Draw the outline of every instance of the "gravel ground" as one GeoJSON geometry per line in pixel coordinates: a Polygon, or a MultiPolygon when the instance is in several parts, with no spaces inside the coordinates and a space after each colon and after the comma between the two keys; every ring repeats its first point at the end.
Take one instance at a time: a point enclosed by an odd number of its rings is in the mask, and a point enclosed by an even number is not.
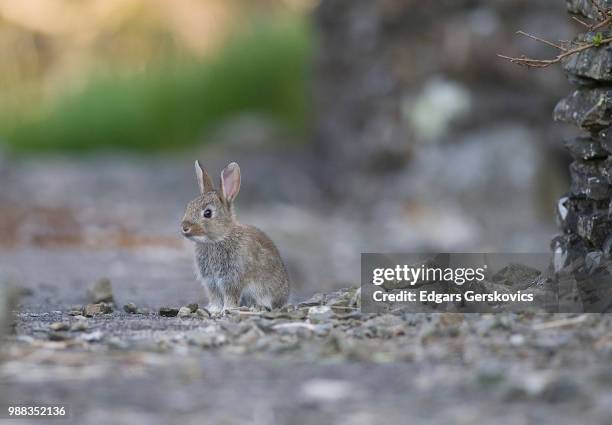
{"type": "MultiPolygon", "coordinates": [[[[327,209],[293,161],[251,166],[251,170],[278,170],[285,180],[267,174],[268,182],[288,182],[288,188],[254,184],[248,167],[244,167],[245,187],[239,210],[244,222],[260,225],[279,245],[293,278],[293,307],[273,312],[237,311],[214,319],[188,310],[185,317],[159,316],[160,306],[179,307],[194,303],[205,305],[204,294],[194,279],[190,245],[176,236],[183,205],[196,191],[190,169],[182,158],[163,163],[103,159],[91,162],[67,161],[0,163],[3,184],[0,188],[0,277],[24,287],[16,315],[14,330],[2,342],[0,364],[0,403],[59,403],[69,405],[72,423],[103,424],[363,424],[376,423],[473,424],[492,417],[500,424],[612,424],[612,333],[609,315],[421,314],[360,314],[354,287],[359,280],[359,251],[397,252],[435,247],[485,249],[489,246],[471,224],[470,215],[455,208],[433,209],[379,204],[371,216],[346,206],[327,209]],[[114,311],[85,318],[83,307],[94,300],[88,290],[102,277],[111,279],[114,311]],[[137,313],[124,312],[123,305],[134,302],[137,313]],[[318,207],[303,208],[307,201],[318,207]]],[[[516,241],[516,234],[528,234],[517,246],[536,239],[541,253],[551,229],[530,232],[538,223],[528,223],[522,228],[506,228],[503,240],[516,241]]]]}
{"type": "Polygon", "coordinates": [[[120,311],[88,318],[64,311],[43,313],[21,312],[17,315],[16,335],[9,338],[12,343],[4,348],[0,375],[5,403],[29,401],[68,404],[73,423],[167,424],[172,423],[350,424],[419,422],[436,424],[451,423],[482,423],[484,417],[505,424],[565,424],[586,423],[609,424],[612,416],[612,345],[611,320],[608,315],[418,314],[363,314],[351,308],[354,289],[321,296],[299,306],[272,312],[236,311],[219,318],[183,317],[163,317],[157,314],[130,314],[120,311]]]}

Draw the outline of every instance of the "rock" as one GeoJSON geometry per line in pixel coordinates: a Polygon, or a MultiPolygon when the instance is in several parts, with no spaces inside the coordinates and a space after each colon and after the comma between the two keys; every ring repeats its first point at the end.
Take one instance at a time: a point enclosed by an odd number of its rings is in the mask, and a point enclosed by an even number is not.
{"type": "Polygon", "coordinates": [[[112,337],[107,340],[107,344],[109,348],[119,350],[124,350],[128,348],[129,348],[129,344],[125,341],[124,341],[117,337],[112,337]]]}
{"type": "Polygon", "coordinates": [[[102,278],[96,282],[92,288],[89,293],[91,299],[94,304],[105,302],[108,303],[114,303],[114,297],[113,297],[111,281],[106,278],[102,278]]]}
{"type": "Polygon", "coordinates": [[[178,311],[177,315],[179,316],[177,317],[185,318],[190,317],[192,312],[191,308],[190,308],[186,306],[182,306],[178,311]]]}
{"type": "Polygon", "coordinates": [[[131,303],[126,304],[123,306],[123,310],[127,313],[132,314],[136,314],[138,311],[138,309],[135,303],[129,302],[131,303]]]}
{"type": "Polygon", "coordinates": [[[179,309],[170,307],[161,307],[159,310],[159,314],[160,316],[169,317],[175,317],[179,314],[179,309]]]}
{"type": "Polygon", "coordinates": [[[194,313],[198,310],[198,306],[199,307],[197,303],[190,303],[192,304],[188,304],[187,306],[190,310],[193,314],[194,313]]]}
{"type": "Polygon", "coordinates": [[[609,153],[612,153],[612,133],[611,128],[606,128],[602,130],[600,130],[597,134],[597,140],[605,151],[609,153]]]}
{"type": "Polygon", "coordinates": [[[54,341],[65,341],[70,339],[71,338],[69,334],[65,332],[50,332],[48,335],[49,340],[54,341]]]}
{"type": "Polygon", "coordinates": [[[78,316],[83,315],[83,309],[81,308],[74,308],[70,310],[69,314],[72,316],[78,316]]]}
{"type": "Polygon", "coordinates": [[[209,312],[207,310],[202,308],[198,308],[195,313],[196,313],[197,316],[202,319],[207,319],[211,317],[209,312]]]}
{"type": "MultiPolygon", "coordinates": [[[[598,9],[595,4],[593,0],[566,0],[567,10],[572,13],[581,15],[588,18],[595,19],[599,19],[598,9]]],[[[612,7],[612,0],[596,0],[598,5],[606,9],[612,7]]]]}
{"type": "Polygon", "coordinates": [[[609,127],[612,123],[612,90],[601,88],[580,88],[567,97],[558,102],[554,110],[554,119],[557,121],[568,122],[586,130],[591,130],[598,131],[604,128],[609,127]]]}
{"type": "Polygon", "coordinates": [[[112,313],[113,309],[109,304],[103,303],[96,304],[90,304],[86,305],[83,311],[84,316],[91,317],[96,315],[107,314],[112,313]]]}
{"type": "Polygon", "coordinates": [[[147,308],[138,308],[136,312],[137,314],[144,315],[148,315],[150,314],[150,310],[147,308]]]}
{"type": "Polygon", "coordinates": [[[226,343],[227,339],[223,333],[211,331],[191,336],[188,341],[190,344],[204,348],[210,348],[217,347],[226,343]]]}
{"type": "Polygon", "coordinates": [[[251,326],[246,332],[241,335],[236,339],[236,343],[240,345],[252,346],[264,335],[263,331],[256,326],[251,326]]]}
{"type": "Polygon", "coordinates": [[[609,176],[606,161],[600,160],[593,160],[591,161],[575,161],[570,165],[571,183],[571,192],[577,196],[584,196],[591,199],[597,200],[612,199],[612,188],[609,183],[609,176]]]}
{"type": "Polygon", "coordinates": [[[301,338],[308,338],[312,336],[315,332],[318,326],[325,326],[323,325],[314,325],[309,323],[297,322],[291,322],[287,323],[283,323],[274,325],[273,324],[272,329],[282,335],[296,335],[301,338]]]}
{"type": "Polygon", "coordinates": [[[585,257],[585,270],[589,273],[593,273],[601,264],[604,257],[603,252],[599,251],[593,251],[588,253],[585,257]]]}
{"type": "Polygon", "coordinates": [[[564,140],[564,144],[572,156],[577,159],[586,160],[607,158],[608,152],[605,150],[600,142],[590,137],[583,136],[564,140]]]}
{"type": "Polygon", "coordinates": [[[88,329],[88,325],[86,320],[78,320],[72,324],[70,328],[71,331],[76,332],[82,332],[87,330],[88,329]]]}
{"type": "MultiPolygon", "coordinates": [[[[605,45],[598,48],[593,48],[584,50],[568,57],[562,63],[562,68],[567,73],[577,77],[604,83],[608,83],[612,82],[612,49],[609,45],[605,45]]],[[[592,43],[596,33],[592,33],[581,34],[574,40],[578,43],[592,43]]],[[[607,30],[600,33],[606,38],[611,35],[607,30]]]]}
{"type": "Polygon", "coordinates": [[[334,403],[348,398],[355,393],[355,385],[348,381],[330,379],[316,378],[304,382],[299,390],[300,394],[309,402],[318,402],[334,403]]]}
{"type": "Polygon", "coordinates": [[[104,336],[105,336],[103,332],[99,330],[93,331],[95,332],[80,334],[79,339],[89,342],[97,342],[104,338],[104,336]]]}
{"type": "Polygon", "coordinates": [[[606,239],[612,232],[612,219],[607,212],[597,212],[595,213],[581,215],[577,217],[576,232],[577,234],[589,242],[594,246],[599,248],[602,247],[606,239]]]}
{"type": "Polygon", "coordinates": [[[327,306],[314,306],[309,308],[307,317],[313,322],[322,322],[327,321],[333,318],[335,314],[331,307],[327,306]]]}
{"type": "Polygon", "coordinates": [[[597,200],[590,199],[583,196],[577,196],[569,194],[560,198],[557,204],[557,223],[565,232],[577,233],[578,223],[580,217],[584,217],[599,213],[607,215],[609,208],[609,199],[597,200]]]}
{"type": "Polygon", "coordinates": [[[321,305],[325,303],[325,294],[319,293],[317,293],[307,300],[299,303],[297,307],[306,307],[317,306],[321,305]]]}
{"type": "Polygon", "coordinates": [[[49,329],[53,330],[54,331],[64,331],[70,329],[70,324],[63,322],[56,322],[49,325],[49,329]]]}
{"type": "Polygon", "coordinates": [[[363,323],[364,335],[369,337],[373,337],[386,339],[405,334],[406,323],[398,316],[390,314],[382,314],[384,315],[377,316],[363,323]]]}

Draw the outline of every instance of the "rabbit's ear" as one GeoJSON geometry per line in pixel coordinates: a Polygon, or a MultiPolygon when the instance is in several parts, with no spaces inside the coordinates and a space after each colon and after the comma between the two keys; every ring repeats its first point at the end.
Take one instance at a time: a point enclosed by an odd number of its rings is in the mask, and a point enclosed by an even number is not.
{"type": "Polygon", "coordinates": [[[207,172],[202,168],[198,160],[195,160],[195,168],[197,180],[200,190],[201,194],[215,190],[214,189],[211,179],[207,172]]]}
{"type": "Polygon", "coordinates": [[[241,180],[240,169],[237,163],[233,162],[224,168],[221,174],[221,184],[222,194],[227,203],[231,203],[236,197],[239,191],[240,187],[241,180]]]}

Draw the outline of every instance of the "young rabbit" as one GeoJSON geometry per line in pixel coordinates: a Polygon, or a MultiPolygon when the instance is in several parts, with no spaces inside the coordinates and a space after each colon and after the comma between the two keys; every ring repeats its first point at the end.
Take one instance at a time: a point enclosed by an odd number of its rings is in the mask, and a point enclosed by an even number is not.
{"type": "Polygon", "coordinates": [[[243,305],[270,308],[282,307],[287,301],[289,293],[289,282],[287,272],[274,243],[260,230],[252,226],[241,224],[236,220],[233,203],[239,191],[241,182],[240,169],[237,163],[233,162],[226,166],[221,173],[220,188],[216,191],[208,174],[196,160],[195,165],[196,175],[200,190],[200,196],[188,203],[181,227],[182,235],[195,243],[196,274],[208,292],[209,300],[209,311],[216,313],[243,305]]]}

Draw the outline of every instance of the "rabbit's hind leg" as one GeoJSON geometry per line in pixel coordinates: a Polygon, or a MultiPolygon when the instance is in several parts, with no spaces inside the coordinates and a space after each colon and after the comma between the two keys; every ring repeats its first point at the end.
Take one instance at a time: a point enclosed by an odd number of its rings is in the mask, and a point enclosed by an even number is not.
{"type": "Polygon", "coordinates": [[[273,297],[261,284],[251,283],[246,286],[243,292],[242,297],[247,300],[251,301],[250,306],[254,306],[262,309],[271,310],[272,308],[272,301],[273,297]]]}

